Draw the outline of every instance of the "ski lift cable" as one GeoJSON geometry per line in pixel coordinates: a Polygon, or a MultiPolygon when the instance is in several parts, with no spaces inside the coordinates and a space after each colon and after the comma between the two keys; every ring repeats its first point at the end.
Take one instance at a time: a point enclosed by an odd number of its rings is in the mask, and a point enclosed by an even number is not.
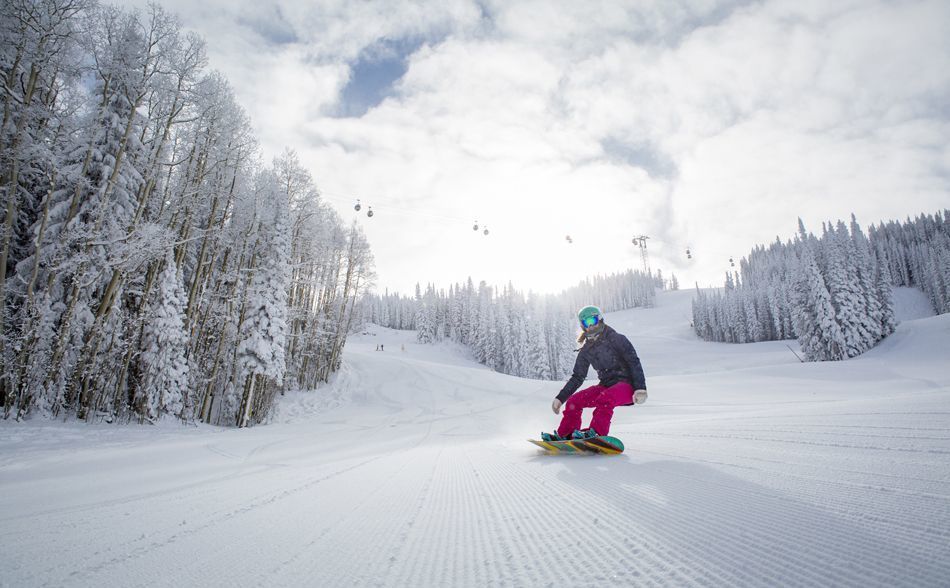
{"type": "MultiPolygon", "coordinates": [[[[320,191],[320,198],[350,205],[355,204],[360,207],[355,209],[362,214],[370,210],[386,215],[393,214],[410,218],[417,218],[421,217],[429,219],[460,224],[464,226],[477,226],[476,233],[488,235],[492,228],[505,225],[504,219],[485,222],[482,215],[473,217],[469,219],[430,211],[419,208],[409,208],[380,203],[364,197],[345,196],[337,193],[329,193],[320,191]]],[[[692,260],[695,255],[696,247],[690,242],[684,246],[680,239],[675,239],[675,245],[667,241],[666,245],[671,245],[688,259],[692,260]]],[[[576,227],[567,233],[561,233],[560,239],[564,244],[572,245],[577,243],[576,227]]],[[[657,240],[657,244],[663,244],[665,240],[661,238],[657,240]]],[[[637,239],[634,239],[634,246],[638,245],[637,239]]]]}
{"type": "MultiPolygon", "coordinates": [[[[411,217],[427,217],[432,219],[445,221],[458,222],[466,224],[471,222],[471,220],[459,217],[451,216],[418,209],[411,209],[385,204],[380,204],[377,202],[370,204],[371,199],[347,197],[333,194],[329,194],[321,192],[320,196],[326,199],[340,202],[351,203],[358,202],[361,207],[372,207],[375,211],[382,212],[391,212],[411,217]]],[[[492,223],[481,223],[480,224],[489,225],[492,223]]]]}
{"type": "MultiPolygon", "coordinates": [[[[410,217],[426,217],[432,219],[465,224],[473,227],[476,232],[483,233],[485,229],[489,229],[493,227],[510,225],[507,219],[484,220],[484,215],[474,215],[470,218],[466,218],[433,212],[419,208],[409,208],[396,206],[389,204],[381,204],[377,201],[363,197],[344,196],[339,194],[333,193],[320,192],[321,198],[351,205],[355,203],[361,207],[358,211],[371,207],[375,210],[380,212],[393,213],[410,217]]],[[[520,220],[518,224],[524,224],[520,220]]]]}

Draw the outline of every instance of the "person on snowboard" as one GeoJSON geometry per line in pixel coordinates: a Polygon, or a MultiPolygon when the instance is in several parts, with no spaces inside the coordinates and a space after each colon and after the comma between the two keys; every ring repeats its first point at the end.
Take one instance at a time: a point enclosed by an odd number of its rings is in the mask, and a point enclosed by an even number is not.
{"type": "Polygon", "coordinates": [[[609,434],[611,420],[615,407],[644,403],[648,397],[644,375],[640,360],[629,339],[606,324],[600,309],[594,306],[586,306],[577,313],[582,330],[577,342],[581,344],[571,377],[553,401],[552,409],[555,414],[559,414],[563,405],[564,411],[561,422],[554,433],[541,433],[543,441],[590,438],[609,434]],[[596,370],[599,380],[597,384],[575,393],[587,376],[591,365],[596,370]],[[581,429],[583,408],[594,408],[593,415],[588,429],[581,429]]]}

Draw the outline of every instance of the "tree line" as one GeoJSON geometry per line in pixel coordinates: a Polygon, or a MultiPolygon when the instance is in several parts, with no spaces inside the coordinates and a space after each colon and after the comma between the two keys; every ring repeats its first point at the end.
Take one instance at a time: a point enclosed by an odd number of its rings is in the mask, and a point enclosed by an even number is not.
{"type": "Polygon", "coordinates": [[[901,223],[891,222],[870,227],[867,237],[852,214],[849,226],[842,221],[823,224],[821,238],[809,233],[799,218],[799,231],[794,239],[784,243],[778,239],[768,247],[758,246],[740,262],[740,271],[727,274],[722,291],[704,292],[698,289],[693,304],[693,325],[697,333],[706,340],[737,343],[797,338],[807,359],[813,361],[838,360],[859,355],[893,332],[896,326],[891,293],[891,286],[913,286],[925,291],[938,314],[950,311],[950,224],[945,211],[901,223]]]}
{"type": "Polygon", "coordinates": [[[204,40],[182,30],[177,19],[154,4],[141,13],[83,0],[7,0],[0,9],[0,74],[4,102],[0,133],[0,203],[3,216],[0,257],[0,394],[5,418],[36,414],[92,420],[155,420],[167,414],[188,421],[244,426],[268,418],[276,395],[288,387],[312,388],[339,367],[341,350],[355,315],[355,304],[372,279],[372,257],[361,229],[347,226],[321,199],[312,178],[291,150],[264,166],[248,119],[222,75],[207,69],[204,40]]]}
{"type": "Polygon", "coordinates": [[[449,340],[469,347],[477,361],[499,372],[522,377],[547,380],[566,378],[573,367],[577,322],[575,314],[578,308],[590,304],[598,304],[604,312],[654,305],[655,288],[664,285],[663,276],[656,277],[630,270],[625,272],[589,278],[557,295],[523,294],[510,283],[499,289],[483,281],[476,287],[470,277],[465,284],[454,284],[446,291],[430,284],[424,290],[417,284],[414,297],[388,293],[367,295],[363,302],[363,320],[389,328],[416,330],[418,342],[427,343],[449,340]]]}

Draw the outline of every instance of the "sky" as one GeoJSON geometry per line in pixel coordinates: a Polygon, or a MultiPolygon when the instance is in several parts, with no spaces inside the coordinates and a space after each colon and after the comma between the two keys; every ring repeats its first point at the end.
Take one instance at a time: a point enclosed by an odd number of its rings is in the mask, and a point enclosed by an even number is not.
{"type": "Polygon", "coordinates": [[[644,235],[650,269],[676,275],[682,286],[721,285],[726,272],[755,246],[794,237],[799,216],[810,231],[821,232],[821,223],[856,216],[862,226],[950,208],[950,3],[943,1],[589,1],[356,1],[166,0],[161,4],[207,40],[210,66],[224,73],[250,116],[266,161],[288,148],[295,150],[329,203],[364,227],[376,258],[377,289],[411,293],[416,283],[444,286],[471,278],[541,292],[557,292],[588,276],[644,267],[634,237],[644,235]]]}

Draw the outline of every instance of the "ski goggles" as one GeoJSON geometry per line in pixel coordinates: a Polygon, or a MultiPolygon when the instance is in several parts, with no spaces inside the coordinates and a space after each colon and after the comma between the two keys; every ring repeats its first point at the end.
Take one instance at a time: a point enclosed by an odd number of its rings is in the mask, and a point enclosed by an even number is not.
{"type": "Polygon", "coordinates": [[[599,316],[595,315],[594,316],[586,317],[580,321],[583,328],[587,329],[598,324],[601,320],[599,316]]]}

